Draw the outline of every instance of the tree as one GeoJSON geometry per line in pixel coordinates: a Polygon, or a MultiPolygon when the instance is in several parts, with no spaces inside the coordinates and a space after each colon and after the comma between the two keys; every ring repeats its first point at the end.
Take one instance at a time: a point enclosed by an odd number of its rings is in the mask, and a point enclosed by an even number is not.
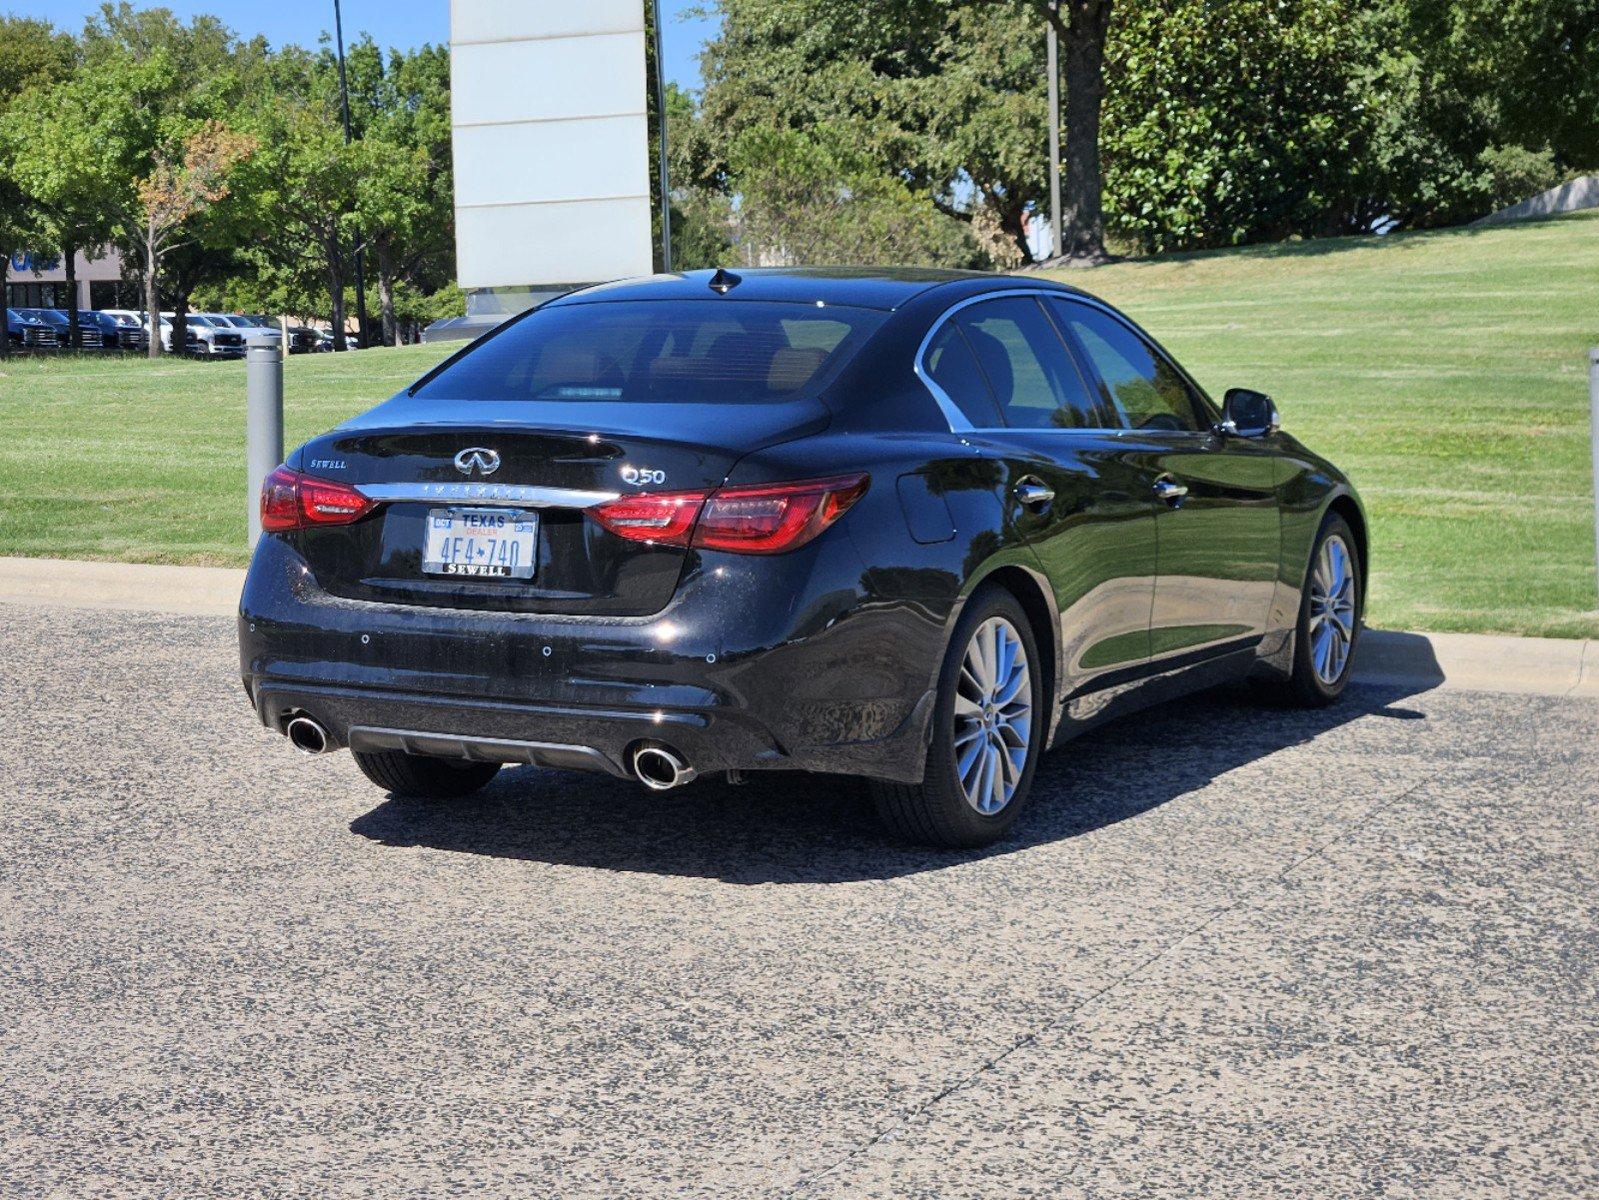
{"type": "MultiPolygon", "coordinates": [[[[254,144],[227,124],[245,97],[261,92],[268,49],[262,40],[241,43],[214,17],[199,15],[186,24],[165,8],[137,9],[125,2],[105,5],[86,25],[82,38],[83,71],[108,84],[129,116],[129,160],[132,180],[118,217],[117,242],[140,279],[151,326],[149,354],[160,355],[159,314],[164,299],[185,315],[191,291],[221,264],[233,262],[233,249],[246,231],[238,224],[243,207],[227,203],[234,169],[254,144]],[[166,270],[171,254],[183,248],[181,269],[166,270]],[[219,204],[221,220],[206,219],[219,204]]],[[[183,354],[186,340],[180,335],[173,348],[183,354]]]]}
{"type": "Polygon", "coordinates": [[[1105,260],[1100,139],[1100,123],[1105,94],[1104,69],[1106,42],[1111,20],[1112,0],[1063,0],[1067,16],[1063,22],[1056,2],[1041,4],[1045,19],[1055,26],[1062,43],[1066,90],[1065,141],[1064,147],[1065,169],[1062,184],[1062,253],[1068,259],[1093,263],[1105,260]]]}
{"type": "MultiPolygon", "coordinates": [[[[16,96],[36,85],[48,85],[70,74],[76,51],[70,36],[55,31],[48,22],[0,15],[0,121],[16,96]]],[[[0,298],[5,295],[11,253],[26,248],[25,242],[39,233],[29,197],[16,183],[4,146],[0,142],[0,298]]],[[[0,337],[0,359],[9,355],[9,337],[0,337]]]]}
{"type": "Polygon", "coordinates": [[[791,130],[747,130],[730,149],[730,166],[740,182],[740,205],[734,225],[748,265],[891,265],[909,261],[956,267],[976,266],[978,256],[971,235],[962,223],[933,209],[898,182],[873,170],[854,153],[847,134],[823,125],[806,132],[791,130]]]}
{"type": "Polygon", "coordinates": [[[850,0],[721,0],[722,29],[703,54],[706,124],[722,141],[722,153],[747,127],[807,129],[824,123],[848,132],[884,175],[894,176],[949,215],[968,221],[981,203],[994,211],[1020,250],[1027,246],[1026,213],[1045,195],[1047,179],[1044,37],[1046,22],[1053,23],[1064,43],[1067,72],[1066,196],[1067,244],[1073,256],[1092,262],[1104,256],[1098,137],[1105,43],[1110,24],[1111,0],[1064,0],[1058,9],[1047,0],[890,0],[866,6],[850,0]]]}
{"type": "Polygon", "coordinates": [[[335,350],[345,350],[347,255],[358,193],[359,149],[344,144],[339,112],[336,67],[330,52],[313,55],[296,47],[286,47],[271,62],[271,88],[242,119],[243,128],[257,139],[260,149],[243,167],[241,187],[247,188],[262,226],[273,231],[270,240],[247,251],[269,279],[280,284],[310,268],[321,276],[328,296],[335,350]]]}
{"type": "Polygon", "coordinates": [[[1599,0],[1377,0],[1361,21],[1374,131],[1362,167],[1361,180],[1388,220],[1400,226],[1421,227],[1465,221],[1516,201],[1571,174],[1599,169],[1599,0]]]}
{"type": "MultiPolygon", "coordinates": [[[[155,316],[160,311],[159,284],[164,257],[183,240],[190,220],[229,194],[229,179],[235,167],[252,153],[256,144],[252,137],[230,131],[218,121],[206,121],[172,145],[158,147],[152,172],[136,183],[139,230],[144,256],[145,309],[151,315],[152,331],[148,351],[150,358],[159,357],[162,348],[155,316]]],[[[183,352],[175,337],[174,349],[183,352]]]]}
{"type": "Polygon", "coordinates": [[[1161,5],[1125,3],[1108,50],[1108,68],[1116,84],[1106,100],[1103,147],[1110,226],[1119,238],[1149,253],[1237,244],[1299,235],[1352,232],[1376,219],[1361,179],[1360,162],[1371,140],[1373,113],[1366,96],[1366,45],[1358,30],[1356,0],[1236,0],[1222,7],[1205,0],[1166,0],[1161,5]]]}
{"type": "Polygon", "coordinates": [[[369,38],[362,38],[348,54],[352,117],[355,133],[356,203],[361,227],[376,264],[383,342],[396,345],[400,333],[395,290],[402,283],[417,291],[435,291],[453,276],[453,188],[449,102],[449,58],[447,48],[428,45],[408,53],[391,50],[386,58],[369,38]]]}
{"type": "Polygon", "coordinates": [[[138,64],[122,75],[86,70],[81,66],[61,82],[35,83],[15,99],[0,121],[0,152],[7,160],[12,181],[26,196],[35,229],[62,253],[66,271],[70,345],[81,346],[77,312],[75,259],[80,250],[91,251],[108,243],[118,228],[118,215],[125,211],[136,168],[142,115],[128,99],[145,78],[162,70],[161,62],[138,64]]]}

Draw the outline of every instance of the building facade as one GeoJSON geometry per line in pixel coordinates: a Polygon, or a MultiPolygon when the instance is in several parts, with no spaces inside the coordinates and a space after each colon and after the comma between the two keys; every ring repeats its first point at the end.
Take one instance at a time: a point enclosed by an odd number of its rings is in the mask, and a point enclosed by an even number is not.
{"type": "Polygon", "coordinates": [[[137,287],[124,281],[122,257],[113,249],[107,248],[90,255],[79,251],[75,264],[77,296],[70,299],[67,288],[65,265],[58,252],[14,251],[7,255],[5,301],[6,307],[21,308],[37,307],[67,309],[143,308],[137,287]]]}

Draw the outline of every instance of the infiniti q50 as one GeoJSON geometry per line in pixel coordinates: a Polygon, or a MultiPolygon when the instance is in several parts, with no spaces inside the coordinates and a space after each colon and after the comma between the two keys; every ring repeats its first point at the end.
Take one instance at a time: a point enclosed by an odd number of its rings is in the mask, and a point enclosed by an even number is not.
{"type": "Polygon", "coordinates": [[[505,323],[382,404],[295,451],[262,490],[263,530],[240,605],[243,680],[261,721],[310,754],[347,748],[368,778],[393,793],[445,799],[479,790],[507,763],[597,771],[662,790],[714,772],[738,782],[770,769],[864,777],[893,835],[940,846],[979,846],[1002,836],[1025,811],[1040,755],[1093,724],[1200,687],[1253,675],[1291,704],[1328,705],[1344,690],[1361,622],[1368,553],[1362,506],[1346,477],[1283,430],[1267,395],[1235,388],[1219,406],[1138,324],[1085,292],[1045,281],[932,271],[751,270],[652,277],[578,291],[505,323]]]}

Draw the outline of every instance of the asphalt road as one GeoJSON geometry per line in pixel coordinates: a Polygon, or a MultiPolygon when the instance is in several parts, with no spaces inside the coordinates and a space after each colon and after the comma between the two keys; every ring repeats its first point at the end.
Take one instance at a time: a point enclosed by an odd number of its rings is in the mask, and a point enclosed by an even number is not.
{"type": "Polygon", "coordinates": [[[21,1197],[789,1196],[810,1197],[1572,1197],[1599,1194],[1599,711],[1592,700],[1361,688],[1334,712],[1276,714],[1239,695],[1191,701],[1099,733],[1045,760],[1039,803],[1016,841],[981,855],[927,853],[886,845],[846,787],[786,777],[651,796],[607,779],[524,769],[506,773],[482,799],[440,808],[386,799],[342,755],[304,761],[255,724],[236,678],[228,620],[0,607],[0,1196],[21,1197]]]}

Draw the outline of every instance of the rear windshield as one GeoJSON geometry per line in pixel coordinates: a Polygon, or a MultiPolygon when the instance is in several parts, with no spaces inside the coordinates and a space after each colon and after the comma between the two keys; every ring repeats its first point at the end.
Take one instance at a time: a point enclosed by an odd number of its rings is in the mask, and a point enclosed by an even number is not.
{"type": "Polygon", "coordinates": [[[881,323],[885,314],[863,309],[768,302],[708,301],[623,301],[559,305],[541,309],[485,340],[417,387],[420,397],[500,401],[602,401],[749,404],[777,402],[794,398],[830,378],[881,323]]]}

